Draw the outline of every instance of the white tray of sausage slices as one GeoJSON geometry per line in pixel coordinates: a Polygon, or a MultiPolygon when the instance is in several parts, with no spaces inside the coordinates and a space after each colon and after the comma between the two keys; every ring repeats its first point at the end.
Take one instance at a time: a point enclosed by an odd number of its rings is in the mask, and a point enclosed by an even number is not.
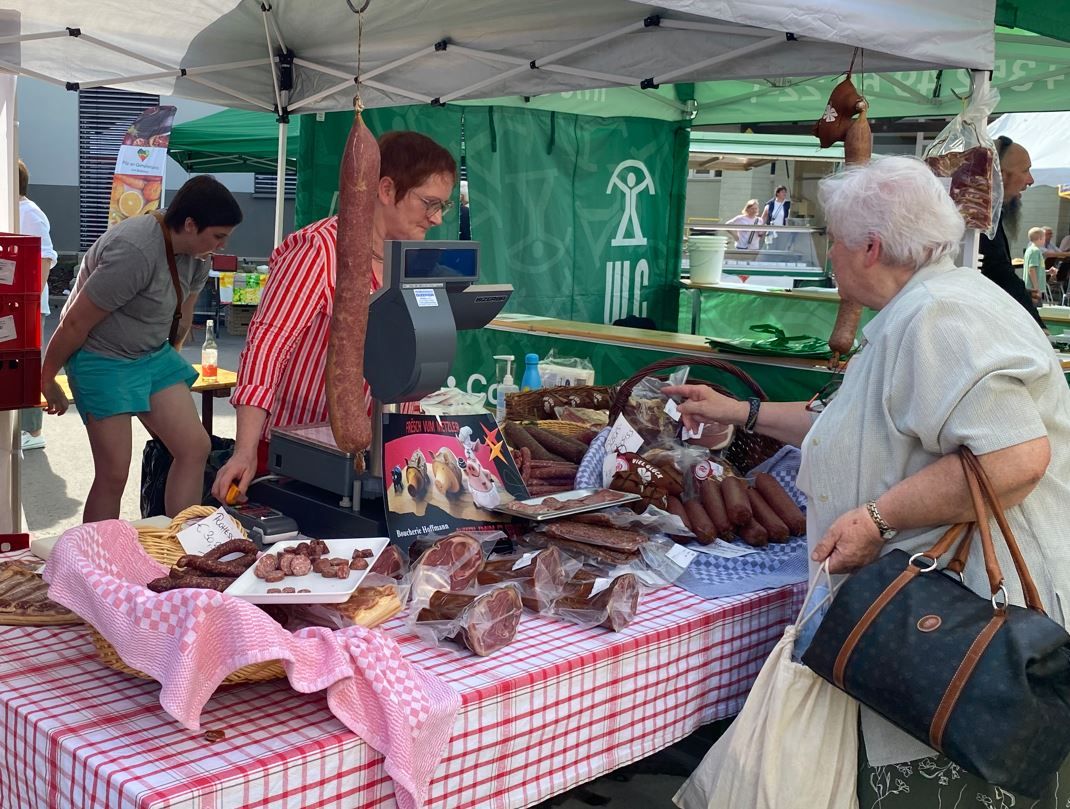
{"type": "MultiPolygon", "coordinates": [[[[371,538],[323,539],[330,551],[325,557],[351,560],[356,552],[371,551],[371,556],[366,556],[367,567],[351,571],[346,579],[327,578],[314,571],[302,576],[289,575],[277,582],[270,582],[256,576],[256,564],[250,567],[225,590],[226,594],[257,604],[297,604],[342,603],[350,598],[389,542],[388,537],[371,538]],[[293,588],[294,592],[281,592],[284,588],[293,588]]],[[[301,542],[310,542],[309,538],[299,537],[298,539],[274,543],[267,553],[278,556],[284,549],[297,547],[301,542]]]]}

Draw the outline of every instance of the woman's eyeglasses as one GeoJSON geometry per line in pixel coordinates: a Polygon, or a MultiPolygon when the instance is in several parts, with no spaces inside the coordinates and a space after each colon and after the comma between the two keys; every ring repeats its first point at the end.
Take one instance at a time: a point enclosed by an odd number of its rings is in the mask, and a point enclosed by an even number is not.
{"type": "Polygon", "coordinates": [[[443,216],[447,215],[454,206],[454,201],[450,199],[444,200],[430,200],[419,195],[415,195],[425,206],[426,215],[430,217],[440,214],[443,216]]]}
{"type": "Polygon", "coordinates": [[[848,354],[838,363],[831,377],[825,385],[811,397],[804,408],[809,412],[818,413],[822,412],[838,391],[843,382],[844,376],[849,360],[865,346],[867,341],[863,338],[859,345],[848,354]]]}

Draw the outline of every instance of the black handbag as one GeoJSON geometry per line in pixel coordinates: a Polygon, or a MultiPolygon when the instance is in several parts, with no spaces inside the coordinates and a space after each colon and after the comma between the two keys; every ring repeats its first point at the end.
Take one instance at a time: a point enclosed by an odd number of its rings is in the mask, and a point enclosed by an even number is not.
{"type": "Polygon", "coordinates": [[[1036,799],[1070,753],[1070,635],[1046,614],[995,491],[976,458],[964,447],[960,454],[976,512],[976,522],[951,527],[930,550],[912,556],[895,549],[845,580],[803,657],[804,664],[909,734],[987,782],[1036,799]],[[1011,552],[1028,607],[1006,605],[1006,593],[989,526],[989,514],[995,519],[1011,552]],[[975,527],[980,535],[992,598],[980,597],[960,582],[975,527]],[[945,570],[937,569],[938,562],[961,536],[956,554],[945,570]]]}

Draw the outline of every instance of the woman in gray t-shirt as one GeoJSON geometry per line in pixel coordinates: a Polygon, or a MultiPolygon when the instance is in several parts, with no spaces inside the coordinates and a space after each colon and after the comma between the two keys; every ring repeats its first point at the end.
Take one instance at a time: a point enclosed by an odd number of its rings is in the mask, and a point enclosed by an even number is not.
{"type": "Polygon", "coordinates": [[[213,178],[204,174],[185,183],[162,216],[135,216],[114,226],[95,242],[84,258],[61,321],[47,347],[42,366],[42,389],[50,413],[61,415],[68,409],[69,402],[55,377],[65,365],[74,399],[88,432],[96,474],[84,508],[84,522],[117,518],[131,460],[132,440],[130,417],[135,414],[150,432],[161,440],[174,458],[166,484],[165,507],[170,516],[202,500],[203,470],[211,446],[188,391],[198,373],[177,353],[191,325],[194,304],[208,276],[207,255],[220,249],[243,215],[231,192],[213,178]],[[168,241],[173,252],[179,297],[168,260],[168,241]],[[175,314],[181,300],[181,319],[170,342],[175,314]]]}

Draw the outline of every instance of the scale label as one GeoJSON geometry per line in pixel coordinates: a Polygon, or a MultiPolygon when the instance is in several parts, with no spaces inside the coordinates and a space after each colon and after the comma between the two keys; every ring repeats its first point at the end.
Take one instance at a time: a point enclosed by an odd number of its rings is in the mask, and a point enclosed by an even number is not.
{"type": "Polygon", "coordinates": [[[414,289],[413,291],[418,307],[437,307],[438,303],[434,289],[414,289]]]}

